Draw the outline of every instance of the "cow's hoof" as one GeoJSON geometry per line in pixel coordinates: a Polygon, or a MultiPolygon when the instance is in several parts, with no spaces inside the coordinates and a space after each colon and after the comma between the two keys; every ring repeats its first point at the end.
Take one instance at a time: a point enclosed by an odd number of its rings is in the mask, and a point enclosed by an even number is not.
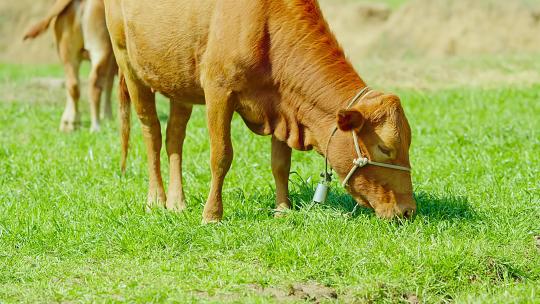
{"type": "Polygon", "coordinates": [[[164,204],[163,204],[158,201],[150,201],[145,204],[145,211],[146,213],[150,213],[155,210],[159,209],[163,209],[165,207],[164,204]]]}
{"type": "Polygon", "coordinates": [[[202,224],[206,225],[207,224],[215,224],[220,223],[222,219],[222,215],[218,214],[213,215],[203,214],[202,224]]]}
{"type": "Polygon", "coordinates": [[[204,225],[210,225],[219,224],[221,221],[221,219],[207,219],[203,218],[201,222],[204,225]]]}
{"type": "Polygon", "coordinates": [[[291,207],[290,203],[280,203],[282,204],[278,204],[275,209],[273,209],[275,219],[276,218],[280,218],[284,217],[291,211],[291,207]]]}
{"type": "Polygon", "coordinates": [[[291,209],[287,208],[278,208],[273,210],[274,214],[274,218],[283,218],[285,217],[290,213],[291,209]]]}
{"type": "Polygon", "coordinates": [[[108,111],[102,114],[100,118],[103,120],[110,121],[114,120],[113,119],[113,117],[112,112],[108,112],[108,111]]]}
{"type": "Polygon", "coordinates": [[[172,212],[180,213],[184,211],[187,208],[185,203],[175,203],[171,204],[167,203],[166,208],[168,210],[172,212]]]}
{"type": "Polygon", "coordinates": [[[150,189],[148,193],[146,205],[146,210],[150,209],[150,211],[153,209],[161,208],[165,208],[167,199],[163,191],[162,190],[154,189],[150,189]]]}
{"type": "Polygon", "coordinates": [[[78,129],[79,123],[75,121],[63,121],[65,120],[61,121],[60,126],[59,128],[61,132],[69,133],[77,130],[78,129]]]}
{"type": "Polygon", "coordinates": [[[203,212],[203,218],[202,223],[205,224],[218,223],[222,220],[223,214],[223,210],[222,203],[220,202],[207,202],[205,205],[203,212]]]}
{"type": "Polygon", "coordinates": [[[98,125],[92,125],[90,129],[91,134],[92,133],[96,133],[100,131],[100,126],[98,125]]]}

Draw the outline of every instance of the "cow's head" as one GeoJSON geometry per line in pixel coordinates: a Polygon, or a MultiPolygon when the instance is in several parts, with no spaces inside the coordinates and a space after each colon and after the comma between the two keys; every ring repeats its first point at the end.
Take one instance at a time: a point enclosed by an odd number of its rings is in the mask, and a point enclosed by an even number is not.
{"type": "MultiPolygon", "coordinates": [[[[331,142],[328,149],[330,163],[342,179],[348,174],[353,165],[353,161],[357,156],[353,142],[352,134],[356,134],[362,155],[372,161],[406,167],[410,167],[409,156],[409,149],[411,142],[411,130],[398,97],[394,95],[387,95],[377,92],[370,92],[362,101],[350,108],[339,111],[337,118],[338,130],[331,142]]],[[[367,165],[356,170],[348,182],[347,189],[356,201],[360,204],[374,209],[378,216],[385,218],[403,217],[408,218],[412,216],[416,210],[416,203],[413,196],[411,176],[410,172],[371,165],[367,165]]]]}

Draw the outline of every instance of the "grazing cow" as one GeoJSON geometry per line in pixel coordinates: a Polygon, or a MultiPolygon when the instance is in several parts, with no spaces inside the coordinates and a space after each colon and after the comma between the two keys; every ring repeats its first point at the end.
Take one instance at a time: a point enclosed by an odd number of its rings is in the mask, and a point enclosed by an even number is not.
{"type": "MultiPolygon", "coordinates": [[[[107,23],[117,61],[124,78],[121,86],[124,108],[130,96],[140,120],[148,155],[149,184],[148,203],[164,203],[167,209],[180,210],[186,207],[182,186],[182,147],[193,104],[205,104],[211,147],[211,187],[203,213],[203,222],[215,222],[223,219],[222,187],[233,158],[233,147],[231,141],[231,120],[234,112],[238,112],[252,132],[262,135],[272,135],[272,170],[276,184],[276,202],[278,210],[289,209],[288,184],[292,148],[299,150],[314,149],[327,158],[329,164],[345,182],[348,191],[359,204],[373,208],[380,217],[409,217],[415,212],[416,203],[413,197],[408,152],[411,140],[411,132],[398,96],[365,90],[366,85],[350,64],[324,19],[316,0],[163,0],[158,3],[150,0],[105,0],[107,23]],[[170,98],[170,115],[167,127],[166,149],[169,157],[170,177],[168,196],[165,195],[160,169],[160,154],[162,138],[156,107],[154,92],[159,92],[170,98]],[[354,105],[347,106],[355,95],[354,105]]],[[[127,131],[123,136],[126,143],[127,131]]]]}
{"type": "Polygon", "coordinates": [[[58,53],[63,64],[66,79],[67,101],[60,125],[60,130],[67,132],[75,130],[80,125],[80,118],[78,103],[80,95],[79,76],[79,67],[83,59],[91,59],[91,70],[89,78],[89,98],[91,113],[91,131],[98,131],[100,127],[100,104],[102,91],[105,95],[105,103],[103,117],[108,119],[112,118],[111,96],[112,87],[117,68],[105,22],[103,0],[56,0],[46,17],[31,28],[24,36],[25,40],[35,38],[45,31],[53,21],[58,53]]]}

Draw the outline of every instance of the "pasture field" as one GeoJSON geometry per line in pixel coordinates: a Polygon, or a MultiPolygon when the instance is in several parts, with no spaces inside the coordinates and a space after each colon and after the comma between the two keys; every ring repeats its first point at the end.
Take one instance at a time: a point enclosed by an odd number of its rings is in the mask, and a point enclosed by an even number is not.
{"type": "MultiPolygon", "coordinates": [[[[146,159],[138,122],[134,120],[127,174],[122,176],[119,169],[119,140],[117,122],[110,122],[99,135],[88,133],[89,118],[85,95],[81,103],[83,129],[72,134],[61,134],[57,129],[64,101],[64,93],[57,80],[63,74],[58,65],[31,66],[0,64],[0,302],[248,302],[252,303],[317,301],[344,303],[438,303],[540,303],[540,84],[483,86],[479,85],[421,90],[396,86],[413,129],[411,156],[415,194],[418,202],[418,213],[414,220],[401,223],[380,220],[371,211],[361,208],[354,210],[351,198],[334,182],[328,204],[310,208],[309,200],[323,165],[323,158],[313,152],[293,154],[291,189],[295,210],[283,218],[273,219],[274,186],[270,168],[270,139],[252,135],[237,116],[233,122],[235,158],[224,188],[225,219],[218,225],[201,225],[201,215],[209,184],[209,146],[203,107],[197,107],[189,124],[185,147],[184,177],[189,209],[180,215],[158,210],[145,214],[143,206],[147,189],[146,159]]],[[[168,111],[167,101],[159,99],[160,116],[164,127],[168,111]]]]}

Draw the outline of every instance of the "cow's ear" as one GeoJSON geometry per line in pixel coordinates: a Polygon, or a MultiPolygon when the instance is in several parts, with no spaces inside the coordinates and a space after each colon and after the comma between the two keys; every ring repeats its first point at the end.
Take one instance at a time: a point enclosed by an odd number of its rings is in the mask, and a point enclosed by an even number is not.
{"type": "Polygon", "coordinates": [[[353,129],[361,129],[364,123],[364,118],[360,112],[356,110],[340,110],[337,115],[337,123],[340,130],[345,131],[349,131],[353,129]]]}

